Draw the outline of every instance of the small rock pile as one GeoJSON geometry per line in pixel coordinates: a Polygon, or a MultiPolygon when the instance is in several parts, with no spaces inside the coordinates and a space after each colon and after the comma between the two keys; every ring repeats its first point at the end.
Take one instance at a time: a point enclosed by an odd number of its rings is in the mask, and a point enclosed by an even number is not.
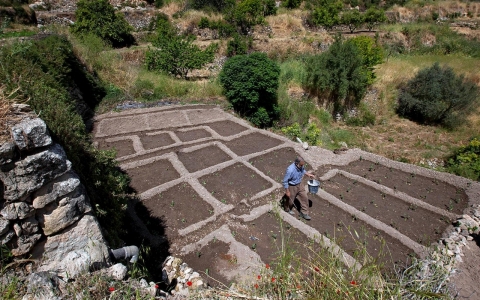
{"type": "Polygon", "coordinates": [[[168,285],[172,287],[171,294],[174,295],[189,296],[190,291],[205,287],[205,284],[200,276],[200,273],[196,272],[180,259],[169,255],[162,265],[162,280],[168,285]]]}

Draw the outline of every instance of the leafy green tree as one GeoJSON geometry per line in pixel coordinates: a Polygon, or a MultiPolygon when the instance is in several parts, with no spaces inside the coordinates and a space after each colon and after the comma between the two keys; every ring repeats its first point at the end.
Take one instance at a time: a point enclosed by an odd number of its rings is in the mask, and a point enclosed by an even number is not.
{"type": "Polygon", "coordinates": [[[378,65],[378,64],[382,63],[384,56],[384,52],[382,46],[377,43],[373,38],[366,36],[357,36],[359,37],[352,38],[347,41],[347,43],[352,43],[357,46],[360,52],[362,59],[362,64],[367,68],[368,82],[370,84],[372,84],[375,77],[374,70],[374,66],[378,65]]]}
{"type": "Polygon", "coordinates": [[[375,8],[376,7],[371,7],[365,12],[364,17],[364,22],[365,22],[368,29],[370,31],[376,26],[381,23],[383,23],[387,21],[386,15],[385,14],[383,10],[375,8]]]}
{"type": "Polygon", "coordinates": [[[278,117],[277,98],[278,80],[280,73],[280,69],[278,65],[267,57],[266,54],[257,52],[247,55],[238,55],[227,60],[219,76],[220,83],[223,86],[225,95],[236,111],[243,116],[247,117],[251,122],[260,127],[265,127],[271,125],[272,121],[278,117]]]}
{"type": "Polygon", "coordinates": [[[339,36],[326,52],[321,54],[312,56],[307,60],[306,67],[306,75],[304,81],[304,85],[312,94],[317,95],[330,102],[334,105],[334,112],[343,112],[346,107],[356,106],[364,96],[368,83],[368,71],[363,62],[360,50],[354,43],[343,42],[339,36]]]}
{"type": "Polygon", "coordinates": [[[152,45],[158,48],[147,50],[145,59],[147,68],[150,70],[160,70],[185,79],[188,74],[188,72],[194,69],[199,69],[209,62],[213,61],[218,45],[214,44],[209,45],[207,49],[202,50],[197,46],[193,44],[193,38],[178,36],[165,40],[160,44],[154,44],[152,45]]]}
{"type": "Polygon", "coordinates": [[[75,12],[76,22],[71,27],[72,33],[79,36],[86,34],[94,34],[115,47],[128,46],[134,44],[134,39],[131,33],[133,29],[127,22],[121,13],[116,14],[112,5],[106,0],[80,0],[77,4],[77,9],[75,12]]]}
{"type": "Polygon", "coordinates": [[[352,33],[354,32],[356,28],[360,27],[364,22],[364,18],[362,14],[357,10],[355,9],[354,9],[343,12],[341,18],[341,23],[348,26],[350,30],[351,34],[352,33]]]}
{"type": "Polygon", "coordinates": [[[152,41],[152,45],[156,48],[147,50],[145,61],[148,70],[162,71],[185,78],[192,69],[199,69],[214,59],[214,55],[218,47],[218,44],[211,44],[204,50],[193,44],[194,36],[186,36],[178,35],[177,31],[168,20],[168,17],[159,15],[156,21],[156,26],[157,30],[155,38],[152,41]]]}
{"type": "Polygon", "coordinates": [[[314,8],[310,17],[310,21],[315,25],[319,26],[323,26],[330,30],[334,26],[338,25],[340,23],[340,19],[339,14],[343,6],[342,2],[337,0],[321,0],[317,3],[320,5],[314,8]]]}
{"type": "Polygon", "coordinates": [[[229,23],[234,25],[238,28],[244,33],[248,32],[252,26],[263,23],[265,16],[272,15],[276,14],[275,0],[242,0],[241,2],[237,3],[235,7],[234,7],[225,14],[225,18],[229,23]]]}
{"type": "Polygon", "coordinates": [[[439,124],[449,128],[455,127],[465,122],[468,115],[473,112],[478,105],[479,89],[474,83],[465,79],[463,75],[457,76],[451,67],[446,66],[442,67],[436,62],[432,67],[420,70],[416,76],[408,82],[404,88],[400,91],[398,102],[397,113],[414,121],[430,124],[439,124]]]}

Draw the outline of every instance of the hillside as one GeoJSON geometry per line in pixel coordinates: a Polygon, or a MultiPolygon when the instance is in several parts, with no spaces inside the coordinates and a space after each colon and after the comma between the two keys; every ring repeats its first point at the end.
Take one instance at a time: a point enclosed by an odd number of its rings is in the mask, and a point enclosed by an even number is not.
{"type": "MultiPolygon", "coordinates": [[[[283,2],[248,0],[234,2],[166,1],[150,2],[104,2],[92,19],[118,15],[125,19],[104,32],[93,22],[77,20],[75,1],[57,1],[18,4],[4,3],[1,28],[2,98],[0,140],[9,140],[9,126],[19,118],[11,108],[11,103],[28,103],[47,124],[54,140],[61,144],[89,194],[94,212],[111,247],[134,243],[142,247],[142,261],[130,271],[131,278],[144,277],[159,282],[162,261],[170,254],[180,255],[196,270],[215,276],[227,286],[235,275],[246,276],[248,252],[260,260],[254,269],[264,276],[273,276],[271,282],[261,282],[260,289],[269,298],[284,298],[286,290],[273,281],[289,275],[286,269],[262,270],[261,264],[281,266],[283,262],[268,255],[272,250],[265,240],[251,240],[261,234],[272,235],[257,227],[275,228],[277,236],[286,225],[296,245],[308,242],[302,232],[320,244],[318,234],[337,243],[347,258],[359,263],[358,251],[374,257],[378,254],[367,234],[379,229],[394,257],[381,263],[401,266],[411,257],[432,261],[426,250],[435,245],[447,246],[440,256],[446,266],[425,289],[460,296],[473,292],[477,272],[468,265],[478,265],[477,229],[468,227],[449,242],[456,231],[452,226],[465,216],[476,219],[477,183],[480,177],[478,139],[480,128],[478,91],[473,104],[454,114],[460,122],[451,127],[435,121],[409,119],[398,111],[401,96],[416,75],[438,63],[462,82],[480,87],[480,4],[473,2],[450,1],[434,2],[363,2],[305,1],[295,8],[292,0],[283,2]],[[224,88],[225,80],[219,75],[230,58],[262,51],[279,68],[274,102],[263,115],[254,110],[240,110],[224,88]],[[280,213],[285,224],[271,214],[269,200],[282,198],[279,180],[292,155],[305,155],[308,164],[315,169],[322,182],[321,193],[313,196],[312,223],[280,213]],[[329,49],[349,50],[356,49],[336,61],[357,58],[365,84],[338,97],[335,89],[321,89],[319,83],[309,84],[308,79],[325,55],[336,57],[329,49]],[[347,235],[335,238],[337,229],[328,226],[348,221],[356,234],[365,226],[369,228],[366,236],[360,235],[364,246],[357,249],[347,235]],[[452,280],[456,285],[444,285],[455,259],[466,275],[452,280]],[[363,19],[369,10],[373,13],[384,12],[385,19],[354,21],[359,13],[363,19]],[[328,19],[321,9],[329,5],[338,7],[338,20],[328,19]],[[182,195],[187,195],[203,204],[193,211],[182,195]],[[163,49],[177,49],[181,54],[181,58],[167,56],[163,49]],[[307,142],[312,150],[304,151],[296,141],[297,136],[307,142]],[[401,213],[387,214],[399,198],[397,209],[406,209],[401,213]],[[433,203],[423,194],[425,187],[435,195],[433,203]],[[384,210],[377,210],[377,202],[387,201],[384,210]],[[222,266],[219,270],[204,261],[216,262],[222,266]],[[129,108],[144,108],[138,116],[129,108]],[[238,183],[238,187],[226,188],[230,181],[238,183]],[[159,203],[172,211],[168,217],[159,203]],[[162,192],[170,201],[163,203],[162,192]],[[468,180],[442,171],[473,179],[468,180]],[[460,256],[455,246],[463,249],[460,256]]],[[[357,286],[354,267],[346,277],[340,277],[342,291],[350,292],[357,286]]],[[[384,293],[408,293],[410,287],[393,275],[386,280],[399,288],[384,293]]],[[[358,293],[374,300],[376,291],[365,281],[358,293]]],[[[317,293],[314,275],[312,285],[299,293],[317,293]]],[[[97,295],[109,296],[103,279],[96,283],[103,291],[97,295]]],[[[334,298],[335,286],[328,286],[322,295],[334,298]]],[[[450,90],[460,91],[461,84],[450,85],[450,90]]],[[[247,90],[252,82],[245,81],[240,90],[247,90]]],[[[387,276],[375,271],[364,276],[387,276]]],[[[1,266],[13,259],[7,255],[1,266]]],[[[204,283],[217,285],[203,276],[204,283]]],[[[356,76],[344,79],[354,83],[356,76]]],[[[329,257],[335,266],[338,258],[329,257]]]]}

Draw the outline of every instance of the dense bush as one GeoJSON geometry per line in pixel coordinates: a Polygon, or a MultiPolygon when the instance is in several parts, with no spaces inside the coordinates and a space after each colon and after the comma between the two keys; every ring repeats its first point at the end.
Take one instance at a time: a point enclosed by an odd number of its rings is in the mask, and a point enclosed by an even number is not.
{"type": "Polygon", "coordinates": [[[170,23],[165,15],[159,15],[156,20],[156,35],[152,41],[152,45],[156,48],[147,50],[145,60],[147,69],[155,71],[162,71],[177,76],[185,78],[190,70],[200,68],[214,59],[214,55],[218,47],[218,44],[211,44],[204,50],[193,44],[195,36],[187,36],[179,35],[176,28],[170,23]]]}
{"type": "Polygon", "coordinates": [[[227,46],[227,56],[229,57],[237,55],[240,55],[247,54],[247,50],[249,49],[252,42],[252,40],[248,38],[238,35],[240,34],[235,34],[232,40],[228,41],[227,46]]]}
{"type": "Polygon", "coordinates": [[[348,40],[347,43],[352,43],[358,48],[362,61],[363,66],[367,69],[368,84],[372,84],[375,78],[374,67],[382,62],[384,57],[384,51],[381,45],[374,39],[370,37],[366,36],[358,36],[348,40]]]}
{"type": "Polygon", "coordinates": [[[245,34],[249,31],[252,26],[263,23],[265,16],[272,15],[276,14],[275,0],[243,0],[238,3],[231,9],[225,14],[225,20],[231,24],[237,27],[241,32],[245,34]]]}
{"type": "Polygon", "coordinates": [[[470,140],[469,144],[457,150],[447,161],[447,170],[452,173],[478,181],[480,181],[480,138],[477,137],[470,140]]]}
{"type": "Polygon", "coordinates": [[[223,12],[235,6],[235,0],[189,0],[189,5],[194,9],[201,10],[199,9],[211,10],[219,12],[223,12]]]}
{"type": "Polygon", "coordinates": [[[463,75],[457,76],[451,67],[446,66],[441,68],[437,62],[431,67],[422,70],[402,88],[399,95],[397,111],[400,115],[421,123],[434,124],[439,124],[449,128],[452,128],[465,122],[466,118],[470,113],[474,112],[474,108],[478,106],[479,89],[475,84],[465,79],[463,75]]]}
{"type": "Polygon", "coordinates": [[[225,95],[236,111],[250,119],[254,124],[260,127],[265,127],[271,125],[272,121],[278,117],[277,98],[278,79],[280,72],[279,66],[268,58],[265,53],[254,53],[247,55],[238,55],[227,60],[219,76],[220,82],[224,89],[225,95]]]}
{"type": "Polygon", "coordinates": [[[364,96],[368,83],[368,70],[364,64],[360,50],[353,42],[344,42],[338,36],[327,52],[321,54],[312,56],[307,60],[306,67],[306,75],[304,81],[304,87],[314,95],[318,95],[321,99],[333,104],[333,113],[345,111],[345,108],[356,106],[364,96]]]}
{"type": "Polygon", "coordinates": [[[294,9],[300,7],[302,0],[286,0],[284,1],[283,1],[282,5],[287,8],[294,9]]]}
{"type": "Polygon", "coordinates": [[[1,47],[0,52],[0,79],[10,91],[16,90],[17,96],[21,98],[29,99],[28,103],[46,123],[55,141],[62,145],[74,169],[80,177],[87,190],[91,203],[108,240],[111,246],[118,246],[120,242],[119,236],[124,233],[124,217],[128,191],[128,176],[119,170],[113,151],[98,151],[92,145],[85,122],[90,120],[93,114],[93,110],[105,94],[105,90],[100,82],[81,65],[75,55],[72,47],[66,38],[52,35],[32,42],[21,42],[1,47]]]}
{"type": "Polygon", "coordinates": [[[134,39],[131,33],[133,29],[127,22],[121,13],[116,14],[112,5],[106,0],[80,0],[77,4],[77,9],[75,12],[76,22],[71,27],[72,33],[81,36],[85,34],[93,34],[99,36],[105,41],[109,43],[114,47],[119,47],[132,45],[134,43],[134,39]]]}

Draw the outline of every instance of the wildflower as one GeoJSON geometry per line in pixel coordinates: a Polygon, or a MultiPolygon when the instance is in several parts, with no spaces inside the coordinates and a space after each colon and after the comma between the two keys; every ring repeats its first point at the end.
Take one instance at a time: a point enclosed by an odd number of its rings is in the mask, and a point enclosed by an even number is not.
{"type": "Polygon", "coordinates": [[[188,287],[192,286],[192,282],[191,281],[187,281],[186,285],[187,283],[187,286],[190,286],[188,287]]]}
{"type": "Polygon", "coordinates": [[[270,269],[270,265],[268,263],[264,266],[268,269],[270,269]]]}
{"type": "Polygon", "coordinates": [[[115,288],[113,287],[109,287],[108,291],[109,289],[109,292],[111,292],[115,291],[115,288]]]}
{"type": "Polygon", "coordinates": [[[260,287],[258,286],[260,285],[256,284],[253,286],[257,289],[260,287]]]}
{"type": "Polygon", "coordinates": [[[297,289],[300,289],[302,287],[299,285],[297,285],[297,289]]]}
{"type": "Polygon", "coordinates": [[[337,289],[336,292],[338,294],[340,294],[340,290],[337,289]]]}
{"type": "Polygon", "coordinates": [[[356,286],[359,284],[354,280],[353,279],[350,283],[351,285],[356,286]]]}
{"type": "Polygon", "coordinates": [[[275,282],[276,279],[273,277],[271,279],[272,284],[274,282],[275,282]]]}
{"type": "Polygon", "coordinates": [[[316,267],[313,269],[317,272],[319,272],[320,271],[318,267],[316,267]]]}
{"type": "Polygon", "coordinates": [[[261,275],[258,275],[257,278],[259,281],[261,279],[261,275]]]}
{"type": "Polygon", "coordinates": [[[155,289],[158,289],[159,288],[158,284],[155,284],[155,289]]]}

